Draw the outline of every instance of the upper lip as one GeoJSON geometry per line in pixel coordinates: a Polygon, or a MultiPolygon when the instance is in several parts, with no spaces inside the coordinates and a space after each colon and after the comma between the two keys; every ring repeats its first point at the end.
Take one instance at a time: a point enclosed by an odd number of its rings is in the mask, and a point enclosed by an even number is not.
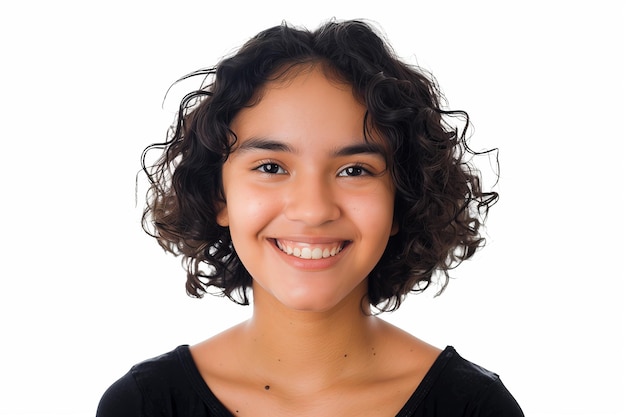
{"type": "Polygon", "coordinates": [[[320,244],[325,244],[344,243],[350,240],[338,237],[327,237],[295,236],[290,237],[275,237],[271,239],[278,240],[284,242],[288,242],[296,244],[307,244],[311,245],[320,244]]]}

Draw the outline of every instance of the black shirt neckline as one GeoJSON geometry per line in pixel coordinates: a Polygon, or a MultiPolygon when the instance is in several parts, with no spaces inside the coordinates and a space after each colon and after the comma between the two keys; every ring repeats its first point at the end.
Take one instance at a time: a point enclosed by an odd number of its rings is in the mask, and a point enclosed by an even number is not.
{"type": "MultiPolygon", "coordinates": [[[[232,413],[228,410],[214,394],[202,376],[192,357],[189,345],[180,345],[175,351],[193,388],[202,400],[217,417],[234,417],[232,413]]],[[[449,361],[456,353],[452,346],[447,346],[439,355],[413,393],[404,405],[396,415],[396,417],[405,417],[412,416],[419,405],[424,399],[449,361]]]]}

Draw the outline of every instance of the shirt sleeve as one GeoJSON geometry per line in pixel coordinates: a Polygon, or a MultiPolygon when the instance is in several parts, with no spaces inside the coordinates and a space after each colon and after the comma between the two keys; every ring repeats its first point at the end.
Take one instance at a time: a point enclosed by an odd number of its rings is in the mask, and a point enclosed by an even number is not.
{"type": "Polygon", "coordinates": [[[476,408],[471,415],[473,417],[524,417],[524,414],[516,400],[504,385],[498,377],[484,392],[476,404],[476,408]]]}
{"type": "Polygon", "coordinates": [[[142,404],[142,395],[136,382],[131,372],[130,372],[111,385],[103,395],[99,403],[97,410],[96,417],[143,417],[142,404]]]}

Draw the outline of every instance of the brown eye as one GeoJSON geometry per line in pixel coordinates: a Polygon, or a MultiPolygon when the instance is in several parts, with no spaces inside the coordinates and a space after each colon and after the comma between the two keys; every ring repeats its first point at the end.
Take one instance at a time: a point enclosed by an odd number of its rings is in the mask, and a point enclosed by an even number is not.
{"type": "Polygon", "coordinates": [[[350,166],[342,170],[339,174],[339,176],[350,177],[356,177],[370,174],[371,173],[361,166],[357,165],[353,165],[355,166],[350,166]]]}
{"type": "Polygon", "coordinates": [[[275,163],[264,163],[256,168],[256,170],[260,171],[267,174],[280,174],[285,173],[284,169],[279,165],[275,163]]]}

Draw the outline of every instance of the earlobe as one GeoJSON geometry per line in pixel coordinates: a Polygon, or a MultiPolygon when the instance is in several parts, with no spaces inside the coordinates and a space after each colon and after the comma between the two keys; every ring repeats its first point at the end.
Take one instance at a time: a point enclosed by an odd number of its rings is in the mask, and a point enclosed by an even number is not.
{"type": "Polygon", "coordinates": [[[390,236],[392,236],[396,235],[399,231],[399,227],[398,223],[396,219],[394,219],[392,224],[391,233],[390,231],[390,236]]]}
{"type": "Polygon", "coordinates": [[[217,214],[216,219],[217,224],[223,227],[227,227],[229,226],[228,213],[227,207],[225,203],[224,203],[222,207],[220,209],[217,214]]]}

